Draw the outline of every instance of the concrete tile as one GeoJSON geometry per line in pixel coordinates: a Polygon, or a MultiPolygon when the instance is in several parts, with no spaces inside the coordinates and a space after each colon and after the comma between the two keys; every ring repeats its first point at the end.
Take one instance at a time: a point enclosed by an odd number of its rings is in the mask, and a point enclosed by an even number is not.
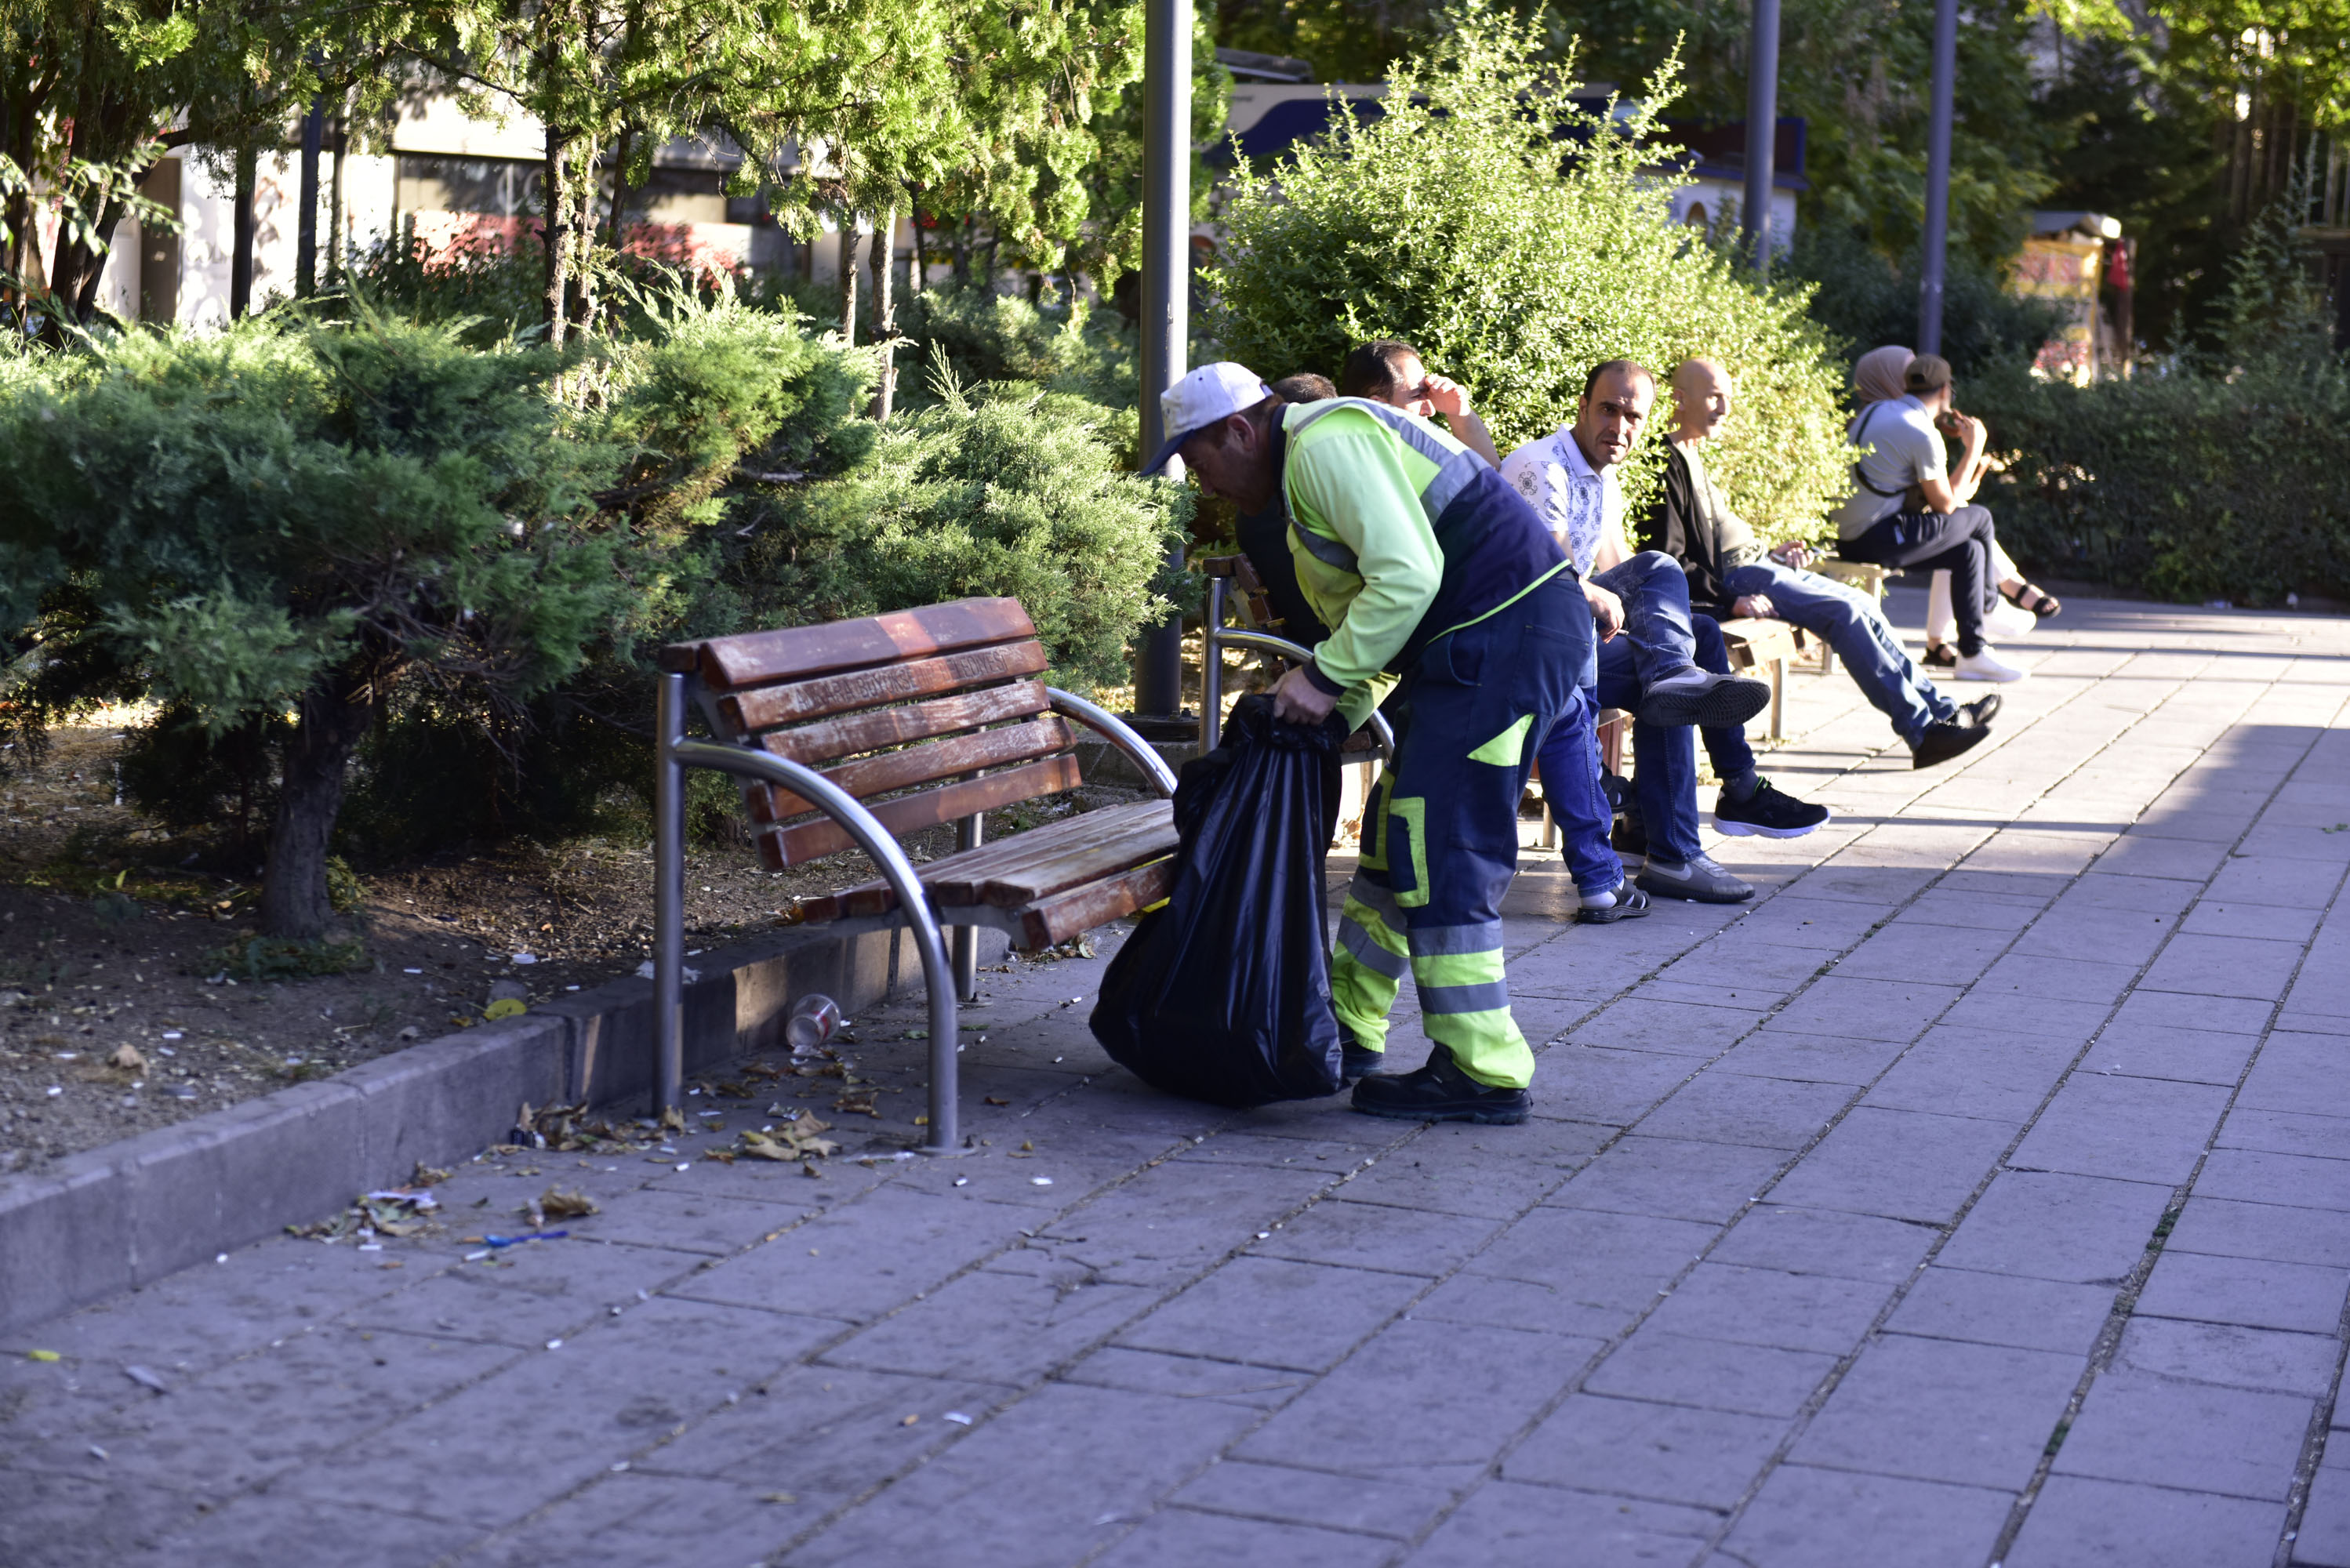
{"type": "MultiPolygon", "coordinates": [[[[2233,901],[2322,909],[2331,903],[2345,871],[2339,858],[2323,860],[2295,856],[2245,854],[2230,857],[2214,877],[2204,897],[2218,901],[2233,901]]],[[[2248,837],[2247,848],[2254,847],[2248,837]]]]}
{"type": "Polygon", "coordinates": [[[763,1247],[721,1263],[676,1288],[678,1294],[697,1300],[852,1321],[869,1321],[922,1292],[935,1289],[951,1276],[1038,1225],[1035,1214],[1008,1205],[949,1199],[884,1188],[795,1231],[789,1242],[763,1247]]]}
{"type": "Polygon", "coordinates": [[[1410,1315],[1416,1321],[1459,1323],[1552,1334],[1566,1334],[1600,1339],[1610,1338],[1630,1325],[1639,1309],[1579,1301],[1557,1285],[1463,1272],[1440,1283],[1413,1305],[1410,1315]]]}
{"type": "Polygon", "coordinates": [[[1766,1027],[1750,1035],[1708,1068],[1711,1072],[1757,1077],[1857,1085],[1874,1081],[1906,1049],[1901,1043],[1856,1039],[1783,1032],[1766,1027]]]}
{"type": "Polygon", "coordinates": [[[1721,1233],[1716,1225],[1672,1219],[1544,1206],[1515,1223],[1467,1265],[1465,1274],[1521,1281],[1556,1289],[1566,1302],[1625,1310],[1647,1307],[1666,1284],[1688,1268],[1721,1233]]]}
{"type": "Polygon", "coordinates": [[[1785,1149],[1797,1149],[1814,1137],[1853,1097],[1849,1085],[1777,1079],[1760,1079],[1709,1071],[1683,1085],[1640,1121],[1641,1135],[1785,1149]]]}
{"type": "Polygon", "coordinates": [[[2350,1159],[2325,1159],[2226,1147],[2212,1150],[2196,1183],[2199,1195],[2299,1207],[2350,1211],[2350,1159]]]}
{"type": "Polygon", "coordinates": [[[2341,1325],[2345,1292],[2350,1290],[2350,1270],[2286,1262],[2218,1257],[2166,1248],[2136,1306],[2138,1314],[2332,1335],[2341,1325]]]}
{"type": "Polygon", "coordinates": [[[1835,1277],[1707,1262],[1699,1264],[1671,1293],[1643,1326],[1664,1332],[1739,1343],[1843,1355],[1858,1343],[1891,1294],[1886,1285],[1835,1277]]]}
{"type": "MultiPolygon", "coordinates": [[[[359,1503],[338,1503],[266,1493],[243,1495],[161,1541],[156,1548],[157,1560],[220,1566],[328,1561],[356,1568],[421,1568],[454,1554],[479,1534],[473,1528],[373,1509],[359,1503]]],[[[54,1542],[27,1543],[22,1557],[11,1552],[7,1560],[27,1565],[62,1561],[54,1542]]]]}
{"type": "Polygon", "coordinates": [[[1902,1564],[1904,1568],[1981,1568],[2007,1521],[2014,1498],[2002,1491],[1784,1463],[1773,1470],[1723,1542],[1723,1555],[1748,1568],[1824,1568],[1827,1565],[1902,1564]]]}
{"type": "Polygon", "coordinates": [[[1035,1225],[1035,1236],[992,1259],[988,1266],[1005,1272],[1057,1273],[1075,1266],[1091,1280],[1172,1289],[1252,1241],[1255,1232],[1292,1216],[1302,1203],[1330,1188],[1351,1162],[1341,1153],[1322,1160],[1320,1147],[1278,1138],[1267,1141],[1299,1150],[1286,1164],[1270,1168],[1217,1161],[1170,1160],[1156,1166],[1045,1224],[1035,1225]]]}
{"type": "Polygon", "coordinates": [[[1420,1482],[1399,1474],[1373,1480],[1292,1466],[1227,1459],[1213,1463],[1170,1500],[1178,1506],[1247,1518],[1284,1521],[1399,1539],[1415,1536],[1458,1495],[1453,1488],[1420,1482]]]}
{"type": "Polygon", "coordinates": [[[2275,1001],[2282,996],[2302,960],[2304,950],[2300,942],[2241,937],[2183,933],[2171,939],[2139,983],[2144,990],[2181,992],[2192,995],[2220,995],[2275,1001]]]}
{"type": "Polygon", "coordinates": [[[1708,1005],[1633,997],[1614,1003],[1579,1023],[1568,1037],[1575,1044],[1617,1049],[1647,1051],[1687,1057],[1710,1057],[1719,1054],[1749,1031],[1763,1016],[1762,1008],[1708,1005]]]}
{"type": "Polygon", "coordinates": [[[1124,1330],[1117,1342],[1124,1346],[1211,1357],[1310,1372],[1326,1371],[1409,1304],[1425,1285],[1410,1277],[1264,1257],[1243,1256],[1232,1261],[1124,1330]]]}
{"type": "Polygon", "coordinates": [[[2116,1022],[2101,1033],[2083,1061],[2080,1071],[2235,1086],[2260,1040],[2259,1036],[2146,1023],[2116,1022]]]}
{"type": "Polygon", "coordinates": [[[2005,1170],[1997,1176],[1960,1225],[1937,1261],[1946,1266],[2064,1282],[2117,1285],[2141,1258],[2171,1197],[2169,1187],[2074,1175],[2005,1170]]]}
{"type": "Polygon", "coordinates": [[[2166,1243],[2166,1251],[2228,1257],[2282,1261],[2334,1268],[2350,1268],[2350,1212],[2313,1210],[2210,1198],[2199,1192],[2189,1196],[2166,1243]]]}
{"type": "Polygon", "coordinates": [[[2020,898],[1981,894],[1936,888],[1922,894],[1898,915],[1888,929],[1919,924],[2012,935],[2031,924],[2046,906],[2046,899],[2034,897],[2020,898]]]}
{"type": "Polygon", "coordinates": [[[2322,1115],[2350,1117],[2350,1042],[2329,1035],[2279,1030],[2267,1037],[2244,1080],[2234,1102],[2239,1108],[2322,1115]]]}
{"type": "Polygon", "coordinates": [[[1981,1031],[1939,1027],[1928,1031],[1870,1089],[1863,1105],[1879,1108],[1977,1116],[2019,1126],[2031,1117],[2074,1060],[2074,1048],[2066,1041],[2024,1034],[1995,1034],[1981,1031]]]}
{"type": "Polygon", "coordinates": [[[2012,1168],[2059,1171],[2175,1185],[2189,1176],[2210,1139],[2229,1098],[2222,1086],[2166,1080],[2075,1072],[2060,1089],[2006,1163],[2012,1168]]]}
{"type": "Polygon", "coordinates": [[[1503,1471],[1504,1478],[1725,1511],[1742,1497],[1778,1445],[1787,1427],[1783,1419],[1579,1393],[1571,1397],[1509,1456],[1503,1471]]]}
{"type": "Polygon", "coordinates": [[[1500,1228],[1500,1221],[1331,1198],[1317,1203],[1253,1245],[1252,1251],[1266,1256],[1431,1277],[1451,1272],[1500,1228]]]}
{"type": "Polygon", "coordinates": [[[1619,1127],[1635,1121],[1701,1064],[1687,1056],[1597,1047],[1569,1042],[1551,1048],[1540,1057],[1534,1091],[1535,1114],[1619,1127]]]}
{"type": "Polygon", "coordinates": [[[1633,1135],[1626,1137],[1574,1176],[1547,1200],[1552,1205],[1718,1223],[1727,1220],[1765,1188],[1788,1156],[1782,1150],[1633,1135]]]}
{"type": "Polygon", "coordinates": [[[1945,1267],[1939,1264],[1928,1268],[1909,1289],[1887,1322],[1888,1332],[2075,1355],[2087,1355],[2110,1315],[2116,1292],[2112,1288],[1945,1267]]]}
{"type": "Polygon", "coordinates": [[[1898,906],[1933,883],[1937,873],[1930,869],[1857,866],[1831,861],[1805,874],[1787,889],[1787,896],[1817,900],[1830,900],[1898,906]]]}
{"type": "Polygon", "coordinates": [[[1837,1209],[1930,1223],[1946,1223],[1991,1171],[2015,1131],[2012,1124],[1986,1119],[1861,1106],[1853,1111],[1772,1190],[1774,1201],[1813,1208],[1837,1209]]]}
{"type": "Polygon", "coordinates": [[[1938,1232],[1924,1225],[1862,1214],[1770,1204],[1760,1205],[1742,1218],[1710,1254],[1710,1262],[1835,1276],[1891,1286],[1907,1278],[1922,1260],[1938,1232]]]}
{"type": "Polygon", "coordinates": [[[1611,1354],[1584,1383],[1590,1393],[1783,1418],[1795,1415],[1835,1365],[1836,1355],[1690,1337],[1644,1326],[1611,1354]]]}
{"type": "Polygon", "coordinates": [[[2076,1046],[2087,1041],[2114,1013],[2107,1004],[2024,995],[2017,991],[1994,992],[1979,987],[1953,1004],[1938,1021],[1945,1027],[2037,1034],[2065,1041],[2076,1046]]]}
{"type": "Polygon", "coordinates": [[[2137,972],[2137,965],[2051,957],[2038,954],[2011,953],[1991,966],[1970,993],[1977,999],[2021,998],[2029,1002],[2043,999],[2110,1006],[2130,984],[2137,972]]]}
{"type": "Polygon", "coordinates": [[[2137,990],[2126,998],[2112,1016],[2115,1026],[2146,1023],[2205,1031],[2258,1035],[2268,1030],[2274,1002],[2248,998],[2137,990]]]}
{"type": "Polygon", "coordinates": [[[949,1561],[978,1567],[1076,1560],[1118,1539],[1133,1518],[1221,1450],[1258,1418],[1246,1409],[1211,1399],[1191,1400],[1055,1383],[1041,1389],[908,1474],[780,1560],[797,1568],[884,1562],[949,1561]],[[1146,1429],[1151,1441],[1138,1445],[1132,1436],[1146,1429]]]}
{"type": "Polygon", "coordinates": [[[2175,836],[2132,832],[2120,836],[2095,863],[2100,872],[2142,877],[2201,882],[2213,876],[2227,856],[2224,844],[2194,841],[2175,836]]]}
{"type": "Polygon", "coordinates": [[[1385,1562],[1392,1552],[1392,1543],[1361,1534],[1172,1507],[1156,1511],[1114,1547],[1093,1561],[1107,1568],[1157,1568],[1170,1563],[1272,1561],[1308,1568],[1371,1568],[1385,1562]]]}
{"type": "Polygon", "coordinates": [[[1754,932],[1742,924],[1699,947],[1659,971],[1659,981],[1708,987],[1719,995],[1731,995],[1742,990],[1783,994],[1822,971],[1826,961],[1816,949],[1757,940],[1754,932]]]}
{"type": "Polygon", "coordinates": [[[1840,977],[1956,986],[1973,983],[2004,950],[2011,940],[2009,932],[1897,920],[1874,934],[1837,962],[1833,972],[1840,977]]]}
{"type": "Polygon", "coordinates": [[[1849,979],[1834,972],[1812,984],[1773,1018],[1773,1027],[1799,1033],[1889,1042],[1912,1041],[1960,995],[1956,988],[1908,981],[1849,979]]]}
{"type": "Polygon", "coordinates": [[[1484,1485],[1407,1561],[1418,1568],[1555,1568],[1562,1542],[1574,1542],[1577,1568],[1629,1568],[1687,1560],[1716,1521],[1710,1512],[1649,1501],[1627,1502],[1620,1497],[1502,1481],[1484,1485]]]}
{"type": "Polygon", "coordinates": [[[2180,928],[2183,932],[2194,934],[2261,939],[2306,944],[2316,929],[2320,912],[2316,909],[2277,905],[2256,901],[2230,903],[2206,896],[2189,910],[2180,928]]]}
{"type": "Polygon", "coordinates": [[[1488,1465],[1509,1438],[1561,1392],[1600,1346],[1599,1341],[1407,1319],[1390,1325],[1330,1374],[1281,1410],[1238,1446],[1238,1457],[1271,1462],[1302,1463],[1371,1477],[1402,1469],[1417,1477],[1443,1465],[1488,1465]]]}
{"type": "Polygon", "coordinates": [[[2016,1490],[2029,1483],[2048,1435],[2058,1422],[2087,1363],[2086,1356],[1888,1334],[1871,1343],[1849,1369],[1789,1454],[1792,1459],[1806,1464],[2016,1490]]]}
{"type": "Polygon", "coordinates": [[[2065,1475],[2050,1477],[2005,1560],[2006,1568],[2209,1568],[2220,1563],[2262,1563],[2271,1561],[2283,1527],[2283,1506],[2220,1496],[2065,1475]]]}
{"type": "Polygon", "coordinates": [[[1285,1403],[1312,1380],[1306,1374],[1279,1372],[1232,1362],[1111,1346],[1097,1349],[1060,1373],[1058,1382],[1197,1400],[1215,1400],[1259,1410],[1270,1410],[1285,1403]]]}
{"type": "Polygon", "coordinates": [[[2054,1472],[2282,1502],[2290,1492],[2314,1406],[2308,1398],[2169,1379],[2117,1368],[2098,1377],[2054,1459],[2054,1472]]]}
{"type": "Polygon", "coordinates": [[[1736,928],[1742,939],[1794,946],[1817,948],[1841,953],[1859,942],[1875,926],[1896,916],[1898,904],[1808,897],[1799,888],[1773,894],[1748,913],[1736,928]]]}
{"type": "Polygon", "coordinates": [[[2134,1315],[2125,1329],[2114,1364],[2160,1376],[2204,1383],[2318,1397],[2331,1386],[2338,1357],[2338,1342],[2328,1336],[2134,1315]]]}
{"type": "Polygon", "coordinates": [[[2218,1146],[2321,1158],[2342,1158],[2350,1153],[2350,1118],[2319,1115],[2296,1115],[2290,1112],[2239,1109],[2231,1111],[2220,1127],[2214,1140],[2218,1146]]]}
{"type": "Polygon", "coordinates": [[[2310,1568],[2350,1568],[2350,1469],[2327,1467],[2318,1469],[2313,1480],[2291,1559],[2293,1563],[2310,1568]]]}

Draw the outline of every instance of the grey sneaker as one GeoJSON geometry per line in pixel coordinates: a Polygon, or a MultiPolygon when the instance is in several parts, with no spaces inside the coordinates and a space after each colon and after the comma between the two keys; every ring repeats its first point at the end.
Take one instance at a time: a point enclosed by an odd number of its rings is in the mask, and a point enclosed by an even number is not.
{"type": "Polygon", "coordinates": [[[1673,862],[1651,855],[1636,881],[1638,887],[1656,896],[1708,903],[1735,903],[1752,898],[1754,889],[1702,853],[1685,862],[1673,862]]]}
{"type": "Polygon", "coordinates": [[[1694,667],[1647,685],[1636,714],[1640,722],[1668,727],[1684,725],[1714,728],[1741,725],[1768,706],[1771,690],[1767,682],[1738,676],[1708,673],[1694,667]]]}

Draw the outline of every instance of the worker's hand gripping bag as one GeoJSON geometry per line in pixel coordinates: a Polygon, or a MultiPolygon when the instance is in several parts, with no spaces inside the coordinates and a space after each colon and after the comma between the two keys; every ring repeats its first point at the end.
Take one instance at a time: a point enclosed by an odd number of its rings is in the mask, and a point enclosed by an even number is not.
{"type": "Polygon", "coordinates": [[[1151,1085],[1169,1093],[1235,1106],[1332,1095],[1340,1085],[1341,1033],[1332,1005],[1326,938],[1325,857],[1337,818],[1342,720],[1307,727],[1275,722],[1269,698],[1253,694],[1239,701],[1217,750],[1184,766],[1173,804],[1180,841],[1175,883],[1167,904],[1146,915],[1110,965],[1089,1024],[1109,1056],[1151,1085]]]}

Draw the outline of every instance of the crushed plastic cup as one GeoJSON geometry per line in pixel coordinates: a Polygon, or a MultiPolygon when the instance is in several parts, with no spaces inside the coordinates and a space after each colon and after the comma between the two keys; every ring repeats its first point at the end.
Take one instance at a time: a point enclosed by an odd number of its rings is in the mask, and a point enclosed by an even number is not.
{"type": "Polygon", "coordinates": [[[840,1026],[842,1016],[837,1004],[829,997],[813,993],[803,997],[793,1005],[785,1026],[785,1038],[795,1057],[812,1054],[827,1042],[840,1026]]]}

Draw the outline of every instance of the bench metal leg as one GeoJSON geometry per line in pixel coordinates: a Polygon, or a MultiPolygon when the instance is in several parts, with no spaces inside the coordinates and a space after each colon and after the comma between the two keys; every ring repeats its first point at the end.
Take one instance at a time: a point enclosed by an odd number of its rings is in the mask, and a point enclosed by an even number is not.
{"type": "Polygon", "coordinates": [[[684,842],[684,768],[675,760],[674,748],[684,738],[684,678],[671,674],[660,679],[657,696],[658,750],[655,786],[655,998],[658,1054],[655,1075],[655,1115],[679,1108],[681,1100],[684,842]]]}
{"type": "Polygon", "coordinates": [[[1773,741],[1783,740],[1783,700],[1788,660],[1783,655],[1772,660],[1771,696],[1769,707],[1769,735],[1773,741]]]}
{"type": "Polygon", "coordinates": [[[762,751],[684,739],[684,676],[666,673],[658,678],[656,889],[656,1000],[660,1081],[665,1086],[664,1108],[676,1104],[682,1058],[683,767],[698,766],[780,785],[811,803],[847,832],[880,872],[896,895],[921,961],[929,1003],[930,1034],[929,1123],[923,1152],[946,1155],[959,1148],[958,1001],[946,943],[914,867],[892,836],[858,801],[812,768],[762,751]]]}
{"type": "Polygon", "coordinates": [[[1199,724],[1199,746],[1201,756],[1215,748],[1220,741],[1222,698],[1222,632],[1224,608],[1224,578],[1211,576],[1208,579],[1202,638],[1202,689],[1199,724]]]}
{"type": "MultiPolygon", "coordinates": [[[[978,929],[970,925],[952,928],[952,970],[958,999],[966,1002],[975,1000],[976,989],[978,929]]],[[[984,819],[983,815],[975,815],[958,821],[956,849],[961,852],[978,847],[983,839],[984,819]]]]}

